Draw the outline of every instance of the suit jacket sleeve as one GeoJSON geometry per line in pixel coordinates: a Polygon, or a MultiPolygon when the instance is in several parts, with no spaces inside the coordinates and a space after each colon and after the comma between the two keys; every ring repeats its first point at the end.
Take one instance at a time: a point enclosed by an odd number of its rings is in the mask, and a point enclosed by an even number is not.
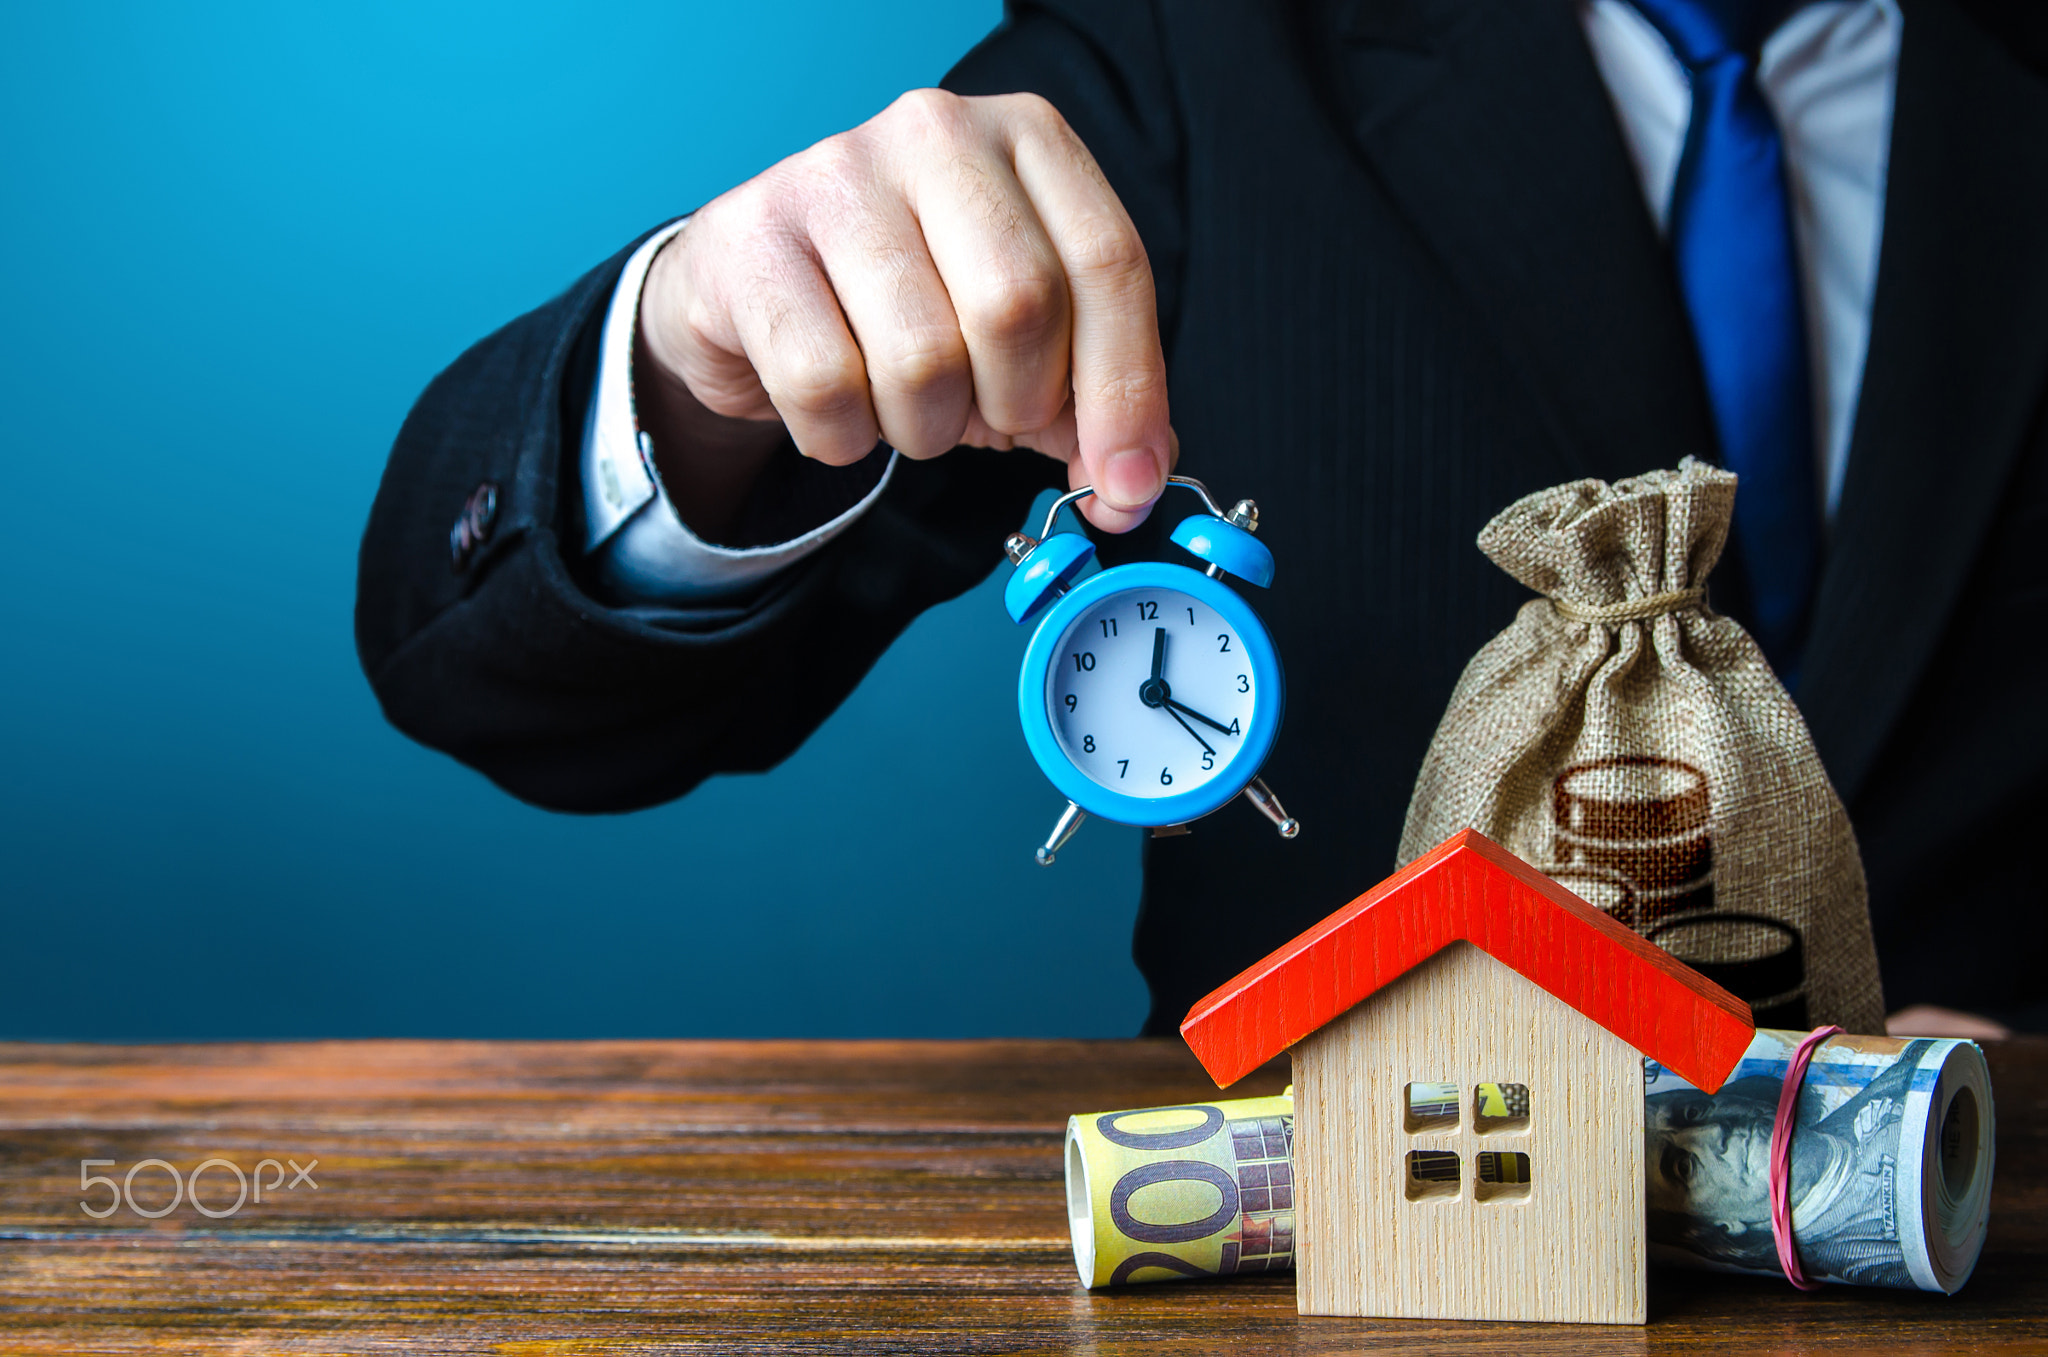
{"type": "MultiPolygon", "coordinates": [[[[606,305],[631,246],[553,300],[478,343],[428,386],[397,436],[360,549],[356,622],[358,654],[387,717],[405,733],[474,767],[514,794],[540,805],[579,812],[633,809],[676,797],[713,772],[767,769],[790,753],[834,710],[902,629],[923,609],[968,590],[1001,561],[1001,538],[1020,523],[1035,492],[1060,481],[1059,467],[1035,454],[961,450],[930,463],[905,463],[880,501],[837,541],[736,605],[685,609],[608,606],[586,578],[576,543],[579,445],[606,305]],[[449,533],[475,490],[493,485],[498,507],[488,537],[456,568],[449,533]]],[[[1170,334],[1181,243],[1176,126],[1158,30],[1143,4],[1017,4],[997,31],[962,62],[945,83],[958,93],[1040,92],[1060,109],[1096,156],[1144,235],[1159,285],[1162,331],[1170,334]]],[[[792,451],[763,494],[788,494],[808,473],[792,451]]]]}

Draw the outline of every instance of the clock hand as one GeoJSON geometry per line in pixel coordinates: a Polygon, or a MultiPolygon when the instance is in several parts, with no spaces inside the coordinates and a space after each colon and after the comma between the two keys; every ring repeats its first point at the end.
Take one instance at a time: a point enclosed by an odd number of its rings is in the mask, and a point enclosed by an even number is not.
{"type": "Polygon", "coordinates": [[[1177,721],[1197,742],[1208,753],[1213,756],[1216,752],[1173,708],[1180,704],[1169,701],[1165,705],[1166,713],[1177,721]]]}
{"type": "Polygon", "coordinates": [[[1148,707],[1159,708],[1170,699],[1170,687],[1162,678],[1166,641],[1166,630],[1162,627],[1155,630],[1151,675],[1140,685],[1139,694],[1141,702],[1148,707]]]}
{"type": "Polygon", "coordinates": [[[1172,714],[1183,713],[1225,734],[1236,734],[1230,728],[1212,718],[1195,711],[1178,701],[1169,697],[1164,701],[1167,707],[1175,710],[1172,714]]]}

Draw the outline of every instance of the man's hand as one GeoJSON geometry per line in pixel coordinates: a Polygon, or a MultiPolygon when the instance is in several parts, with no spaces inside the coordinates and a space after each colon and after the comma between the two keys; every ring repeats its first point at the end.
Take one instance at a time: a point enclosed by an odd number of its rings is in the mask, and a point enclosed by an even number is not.
{"type": "Polygon", "coordinates": [[[1993,1019],[1974,1013],[1925,1004],[1915,1004],[1888,1015],[1885,1026],[1887,1035],[1898,1037],[1956,1037],[1979,1041],[2008,1039],[2012,1034],[2011,1029],[1993,1019]]]}
{"type": "Polygon", "coordinates": [[[1069,464],[1069,484],[1097,487],[1084,509],[1098,527],[1123,532],[1143,519],[1174,460],[1152,275],[1135,228],[1084,145],[1047,101],[1029,94],[969,98],[923,89],[904,95],[873,120],[797,154],[705,206],[655,259],[643,291],[636,348],[636,398],[665,480],[687,522],[713,535],[729,522],[784,430],[805,455],[834,465],[858,461],[881,439],[910,458],[933,458],[960,444],[1031,448],[1069,464]]]}

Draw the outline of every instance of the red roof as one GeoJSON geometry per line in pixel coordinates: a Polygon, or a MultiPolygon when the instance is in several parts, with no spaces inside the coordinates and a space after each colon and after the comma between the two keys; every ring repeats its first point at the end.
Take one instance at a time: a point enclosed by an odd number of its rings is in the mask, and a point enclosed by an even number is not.
{"type": "Polygon", "coordinates": [[[1754,1030],[1748,1005],[1475,831],[1465,829],[1196,1003],[1179,1030],[1218,1086],[1227,1086],[1341,1015],[1455,941],[1466,940],[1708,1093],[1717,1090],[1748,1047],[1754,1030]]]}

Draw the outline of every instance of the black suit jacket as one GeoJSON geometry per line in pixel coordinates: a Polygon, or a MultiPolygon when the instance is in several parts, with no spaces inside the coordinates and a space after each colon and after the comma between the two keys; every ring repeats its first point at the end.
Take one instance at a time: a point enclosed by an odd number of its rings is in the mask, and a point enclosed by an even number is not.
{"type": "MultiPolygon", "coordinates": [[[[1571,5],[1560,0],[1377,0],[1279,5],[1240,0],[1023,2],[947,81],[961,93],[1037,90],[1059,107],[1094,152],[1143,233],[1155,269],[1183,467],[1228,496],[1255,496],[1281,576],[1258,601],[1290,670],[1290,709],[1268,778],[1312,831],[1286,844],[1255,814],[1221,813],[1182,838],[1149,842],[1135,954],[1155,996],[1149,1030],[1169,1031],[1200,995],[1387,872],[1415,771],[1458,673],[1526,596],[1473,547],[1478,527],[1518,495],[1581,476],[1614,478],[1715,453],[1703,387],[1679,295],[1571,5]]],[[[2048,86],[2030,62],[2035,39],[1936,0],[1907,0],[1873,340],[1799,702],[1860,835],[1890,1002],[1939,1002],[2048,1023],[2048,888],[2031,855],[2048,801],[2048,425],[2048,86]]],[[[578,442],[601,318],[625,254],[470,350],[428,388],[399,435],[361,550],[358,649],[390,720],[537,804],[587,812],[639,807],[680,795],[711,773],[769,767],[801,743],[917,612],[976,584],[1055,467],[1034,455],[969,452],[903,468],[880,504],[837,542],[742,604],[694,611],[608,606],[581,575],[575,544],[578,442]],[[488,540],[451,570],[449,528],[480,482],[500,493],[488,540]]],[[[829,473],[793,457],[754,508],[754,533],[772,535],[780,506],[842,499],[862,472],[829,473]]],[[[1105,551],[1111,560],[1158,551],[1156,524],[1105,551]]]]}

